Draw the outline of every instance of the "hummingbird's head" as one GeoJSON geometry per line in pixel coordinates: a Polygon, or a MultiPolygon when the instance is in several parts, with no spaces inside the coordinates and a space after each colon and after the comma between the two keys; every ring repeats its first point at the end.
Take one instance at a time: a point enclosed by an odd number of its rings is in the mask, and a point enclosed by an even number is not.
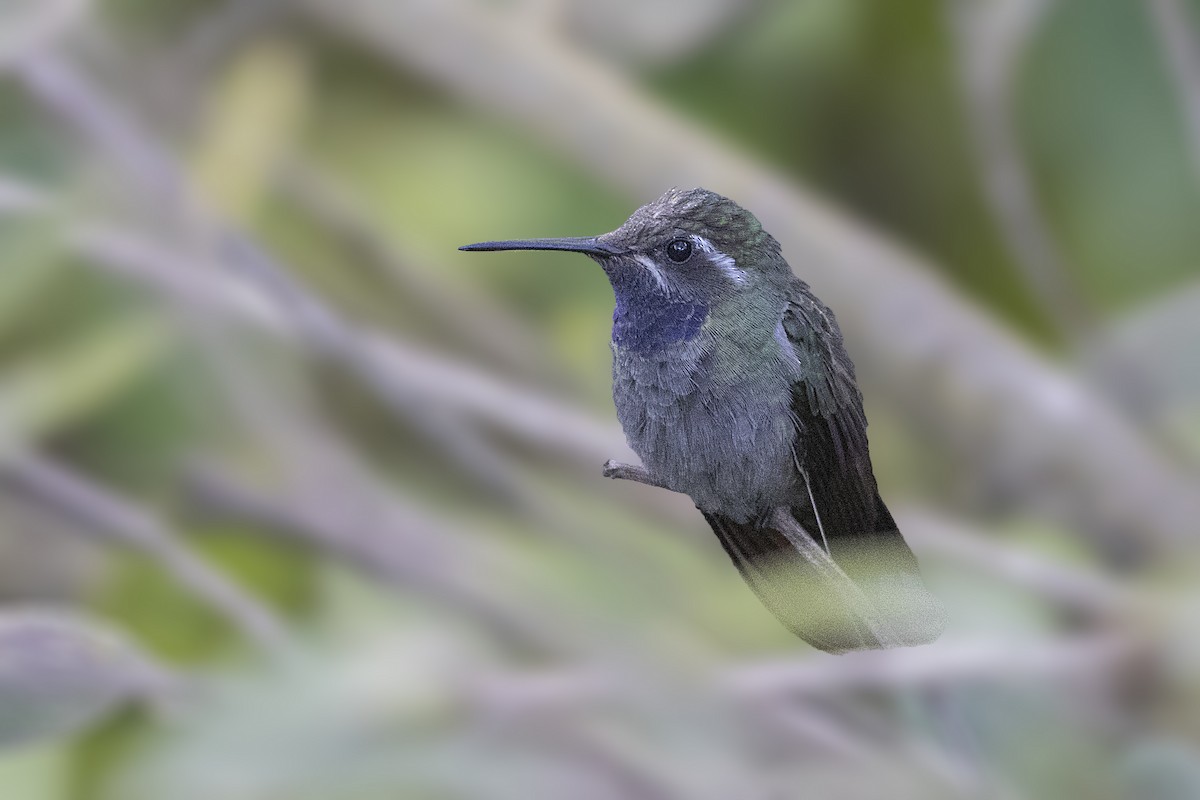
{"type": "MultiPolygon", "coordinates": [[[[516,250],[559,250],[585,253],[603,267],[615,291],[617,303],[616,320],[640,335],[644,326],[655,326],[654,337],[695,334],[712,313],[722,308],[743,305],[767,294],[764,288],[776,277],[788,270],[775,239],[765,232],[756,217],[728,198],[697,187],[689,190],[672,189],[639,209],[617,230],[599,236],[484,242],[459,248],[468,251],[516,250]],[[662,322],[676,319],[680,322],[661,332],[662,322]]],[[[655,346],[666,343],[655,338],[655,346]]]]}

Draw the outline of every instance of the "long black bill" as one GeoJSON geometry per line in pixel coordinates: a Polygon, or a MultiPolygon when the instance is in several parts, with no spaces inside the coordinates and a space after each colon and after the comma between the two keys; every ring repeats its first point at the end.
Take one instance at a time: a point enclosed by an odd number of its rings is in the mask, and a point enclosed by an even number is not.
{"type": "Polygon", "coordinates": [[[617,250],[602,242],[596,237],[567,237],[483,242],[459,247],[463,251],[498,251],[521,250],[547,250],[576,252],[596,256],[611,256],[616,254],[617,250]]]}

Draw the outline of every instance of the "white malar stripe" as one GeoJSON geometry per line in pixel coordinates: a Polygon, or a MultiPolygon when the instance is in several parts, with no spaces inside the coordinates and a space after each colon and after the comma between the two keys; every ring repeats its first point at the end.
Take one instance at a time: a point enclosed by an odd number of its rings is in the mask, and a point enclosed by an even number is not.
{"type": "Polygon", "coordinates": [[[638,255],[634,257],[654,278],[660,289],[665,293],[669,293],[670,289],[669,285],[658,264],[651,258],[645,255],[638,255]]]}
{"type": "Polygon", "coordinates": [[[713,262],[733,282],[740,285],[746,284],[748,279],[745,271],[740,268],[732,257],[718,250],[709,240],[697,235],[689,236],[695,247],[707,254],[713,262]]]}

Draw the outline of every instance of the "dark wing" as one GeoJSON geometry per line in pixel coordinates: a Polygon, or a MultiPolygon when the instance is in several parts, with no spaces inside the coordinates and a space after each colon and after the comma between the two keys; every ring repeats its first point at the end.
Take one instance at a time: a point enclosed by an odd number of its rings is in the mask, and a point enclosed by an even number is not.
{"type": "Polygon", "coordinates": [[[794,450],[798,465],[806,473],[816,506],[815,515],[806,493],[794,507],[800,521],[816,535],[822,527],[834,551],[843,540],[882,530],[895,530],[895,525],[879,497],[870,461],[866,431],[867,422],[852,363],[845,348],[833,314],[806,290],[798,291],[783,313],[782,326],[799,366],[799,380],[793,385],[792,412],[796,427],[794,450]]]}
{"type": "MultiPolygon", "coordinates": [[[[944,624],[940,605],[925,589],[916,560],[879,495],[871,467],[866,432],[867,423],[854,372],[832,313],[804,289],[796,292],[783,317],[782,326],[799,366],[799,378],[793,387],[792,412],[796,428],[794,451],[798,470],[807,476],[807,488],[801,480],[791,514],[816,540],[827,539],[832,557],[880,611],[904,644],[920,644],[938,637],[944,624]]],[[[760,521],[742,525],[719,515],[705,515],[743,577],[764,603],[790,630],[819,648],[835,652],[879,645],[822,584],[814,567],[798,553],[785,536],[760,521]]]]}

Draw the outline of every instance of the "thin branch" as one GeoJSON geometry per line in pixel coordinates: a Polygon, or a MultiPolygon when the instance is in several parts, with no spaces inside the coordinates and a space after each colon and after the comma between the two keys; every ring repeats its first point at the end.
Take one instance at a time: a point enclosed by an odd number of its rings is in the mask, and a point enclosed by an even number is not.
{"type": "Polygon", "coordinates": [[[168,152],[156,143],[148,141],[134,121],[93,90],[92,86],[62,58],[47,50],[28,57],[15,66],[14,70],[31,94],[45,107],[73,123],[89,140],[103,149],[148,196],[141,198],[156,210],[172,212],[180,217],[188,217],[187,206],[195,203],[180,172],[176,169],[168,152]]]}
{"type": "Polygon", "coordinates": [[[584,773],[590,772],[605,779],[604,784],[609,789],[603,796],[627,800],[686,800],[685,796],[657,776],[652,766],[643,755],[632,752],[630,747],[603,734],[603,727],[597,726],[591,730],[576,728],[565,728],[552,731],[542,738],[539,747],[542,751],[584,773]]]}
{"type": "Polygon", "coordinates": [[[1127,614],[1144,605],[1146,599],[1142,594],[1103,574],[1058,563],[1029,551],[1005,544],[979,532],[970,532],[969,524],[960,520],[952,520],[931,510],[899,509],[895,515],[905,536],[919,552],[937,555],[1032,592],[1067,609],[1091,615],[1109,617],[1127,614]]]}
{"type": "MultiPolygon", "coordinates": [[[[830,699],[858,690],[854,687],[840,687],[828,692],[815,687],[799,696],[787,690],[781,693],[761,692],[757,686],[745,687],[744,683],[756,684],[760,671],[778,666],[751,664],[717,674],[699,688],[706,702],[730,700],[748,712],[747,718],[764,727],[771,741],[778,741],[781,735],[803,744],[806,757],[820,757],[812,747],[850,761],[865,761],[884,753],[897,753],[961,793],[977,797],[982,783],[970,765],[940,747],[913,739],[910,728],[883,740],[876,732],[883,721],[864,714],[852,725],[823,709],[830,699]]],[[[462,688],[466,704],[485,719],[495,718],[507,727],[522,719],[535,718],[551,730],[598,707],[606,709],[632,701],[627,691],[631,680],[614,670],[563,670],[523,674],[485,673],[471,677],[462,688]]],[[[862,687],[866,690],[879,689],[906,693],[924,690],[928,686],[882,685],[862,687]]],[[[954,682],[975,680],[966,674],[949,676],[945,682],[934,681],[934,685],[951,687],[954,682]]],[[[815,661],[795,661],[794,669],[804,673],[815,661]]],[[[1058,679],[1057,675],[1022,675],[1023,680],[1058,679]]],[[[1008,793],[995,792],[994,797],[1011,797],[1008,793]]]]}
{"type": "Polygon", "coordinates": [[[601,179],[646,200],[669,186],[702,183],[733,196],[753,210],[783,244],[791,260],[837,312],[862,373],[887,388],[906,407],[925,409],[947,439],[973,443],[965,450],[1022,475],[1056,474],[1059,483],[1033,479],[1023,488],[1038,498],[1052,492],[1078,509],[1093,509],[1092,497],[1110,499],[1103,522],[1120,524],[1141,536],[1140,546],[1187,547],[1200,512],[1200,499],[1190,482],[1114,410],[939,283],[924,261],[838,213],[766,167],[736,153],[631,85],[628,79],[542,31],[523,28],[502,12],[463,1],[380,3],[370,0],[304,0],[302,7],[324,23],[470,101],[515,121],[535,136],[567,152],[601,179]],[[1026,430],[1040,443],[1032,448],[1009,433],[1026,430]]]}
{"type": "Polygon", "coordinates": [[[0,715],[0,749],[7,754],[10,750],[77,734],[131,701],[143,703],[163,710],[182,699],[190,687],[185,677],[169,670],[140,649],[126,634],[77,610],[31,606],[4,609],[0,614],[0,715]]]}
{"type": "Polygon", "coordinates": [[[0,463],[0,469],[12,483],[40,501],[75,520],[88,530],[140,551],[152,558],[195,595],[228,620],[250,640],[272,655],[284,656],[293,650],[294,644],[281,621],[267,608],[186,548],[166,525],[147,512],[49,459],[33,454],[17,454],[0,463]]]}
{"type": "Polygon", "coordinates": [[[1082,675],[1102,674],[1132,666],[1146,653],[1142,644],[1128,638],[1109,635],[1082,639],[1067,639],[1050,642],[1016,642],[944,643],[915,648],[851,652],[837,657],[760,664],[736,669],[722,682],[733,693],[750,695],[823,697],[836,692],[909,689],[946,683],[977,681],[1026,684],[1034,679],[1078,681],[1082,675]]]}
{"type": "Polygon", "coordinates": [[[574,638],[561,626],[551,627],[547,621],[529,619],[529,613],[513,607],[512,603],[488,588],[504,581],[482,575],[496,572],[468,555],[472,550],[455,531],[409,504],[401,506],[392,496],[365,495],[362,480],[328,483],[331,476],[324,476],[324,491],[313,491],[311,486],[274,494],[231,479],[227,470],[202,469],[191,472],[188,486],[197,504],[208,513],[252,523],[257,531],[310,545],[392,586],[421,593],[484,623],[486,627],[519,646],[544,653],[557,653],[574,638]]]}
{"type": "MultiPolygon", "coordinates": [[[[904,692],[963,683],[1029,684],[1036,681],[1078,681],[1084,676],[1111,674],[1139,665],[1146,652],[1143,644],[1127,637],[1107,636],[1047,641],[1018,641],[946,642],[915,648],[857,651],[836,656],[821,655],[802,659],[788,658],[736,666],[713,674],[711,679],[714,692],[749,702],[783,703],[789,700],[825,700],[837,694],[876,691],[904,692]]],[[[604,670],[557,670],[519,674],[486,674],[473,678],[467,688],[478,707],[503,715],[561,713],[605,703],[623,692],[629,681],[604,670]]]]}

